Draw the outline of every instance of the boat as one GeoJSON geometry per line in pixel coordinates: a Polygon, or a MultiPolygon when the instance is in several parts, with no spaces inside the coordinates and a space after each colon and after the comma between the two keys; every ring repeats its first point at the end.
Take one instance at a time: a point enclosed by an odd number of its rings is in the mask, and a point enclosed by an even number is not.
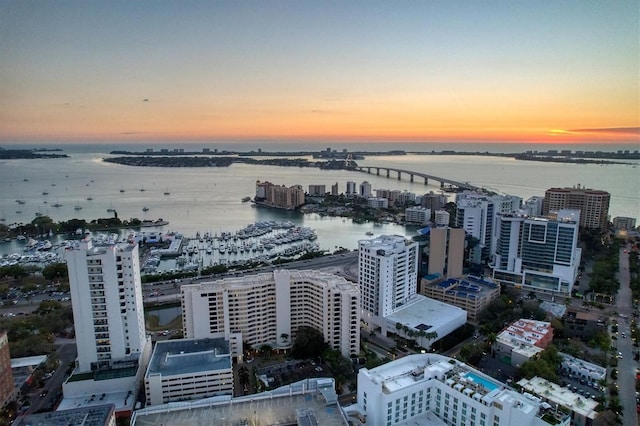
{"type": "Polygon", "coordinates": [[[168,190],[168,188],[167,188],[164,193],[165,197],[166,196],[170,195],[170,192],[168,190]]]}
{"type": "Polygon", "coordinates": [[[62,207],[62,204],[58,203],[56,203],[51,206],[53,207],[57,207],[55,208],[62,207]]]}
{"type": "Polygon", "coordinates": [[[371,236],[375,235],[374,234],[372,231],[368,231],[367,230],[366,235],[371,236]]]}
{"type": "Polygon", "coordinates": [[[45,191],[44,192],[43,190],[42,195],[48,195],[49,193],[45,191]]]}
{"type": "Polygon", "coordinates": [[[86,200],[91,201],[94,199],[91,197],[87,197],[86,200]]]}
{"type": "Polygon", "coordinates": [[[77,211],[82,209],[83,208],[79,205],[75,205],[74,207],[74,211],[75,210],[77,211]]]}
{"type": "Polygon", "coordinates": [[[126,191],[124,189],[120,189],[120,193],[124,193],[126,191]]]}
{"type": "Polygon", "coordinates": [[[247,202],[251,200],[251,197],[247,196],[245,197],[243,197],[241,201],[243,202],[247,202]]]}
{"type": "Polygon", "coordinates": [[[142,211],[145,212],[149,211],[150,209],[146,206],[142,208],[142,211]]]}

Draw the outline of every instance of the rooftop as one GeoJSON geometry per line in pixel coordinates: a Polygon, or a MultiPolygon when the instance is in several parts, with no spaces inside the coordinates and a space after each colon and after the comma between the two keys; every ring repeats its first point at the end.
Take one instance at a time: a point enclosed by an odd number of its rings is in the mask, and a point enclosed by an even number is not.
{"type": "Polygon", "coordinates": [[[87,395],[82,395],[67,397],[65,396],[58,406],[57,411],[73,409],[91,408],[107,404],[114,404],[116,412],[124,411],[128,411],[132,409],[135,402],[135,397],[130,390],[125,390],[116,392],[87,395]]]}
{"type": "Polygon", "coordinates": [[[221,338],[206,338],[204,339],[186,339],[161,341],[157,342],[146,374],[147,376],[151,374],[161,374],[164,376],[168,376],[215,370],[231,369],[231,360],[228,342],[221,338]]]}
{"type": "Polygon", "coordinates": [[[448,324],[458,316],[462,315],[466,318],[467,313],[463,309],[417,294],[407,303],[392,314],[387,317],[388,320],[405,325],[409,327],[427,332],[431,329],[435,330],[448,324]]]}
{"type": "Polygon", "coordinates": [[[114,415],[114,405],[110,404],[104,404],[96,406],[54,411],[28,415],[23,417],[19,417],[14,424],[16,426],[105,426],[110,424],[109,421],[114,415]]]}
{"type": "Polygon", "coordinates": [[[599,403],[595,400],[589,399],[551,382],[539,377],[535,377],[529,380],[525,379],[520,380],[517,384],[521,386],[526,390],[553,403],[561,405],[570,409],[576,413],[588,418],[593,419],[597,414],[595,410],[599,403]]]}
{"type": "Polygon", "coordinates": [[[225,397],[216,397],[190,402],[179,402],[150,407],[134,412],[130,426],[153,426],[161,424],[176,426],[189,426],[195,424],[220,425],[244,425],[249,424],[257,426],[276,425],[302,425],[347,426],[347,419],[336,402],[334,393],[330,396],[335,385],[333,379],[309,379],[267,392],[235,398],[225,397]]]}
{"type": "Polygon", "coordinates": [[[427,288],[439,290],[448,294],[463,298],[472,299],[481,299],[499,290],[499,286],[492,282],[483,280],[479,278],[469,276],[463,279],[450,278],[444,281],[427,285],[427,288]]]}
{"type": "Polygon", "coordinates": [[[106,426],[114,415],[114,406],[111,404],[104,404],[93,407],[76,408],[69,410],[55,411],[51,411],[47,413],[31,414],[27,416],[18,418],[14,424],[16,426],[106,426]]]}

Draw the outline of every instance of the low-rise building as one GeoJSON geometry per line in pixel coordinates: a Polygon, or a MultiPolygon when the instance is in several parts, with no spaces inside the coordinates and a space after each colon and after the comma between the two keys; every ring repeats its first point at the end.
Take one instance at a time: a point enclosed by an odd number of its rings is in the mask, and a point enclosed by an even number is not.
{"type": "Polygon", "coordinates": [[[631,217],[613,217],[613,226],[616,231],[625,230],[627,231],[635,229],[636,225],[636,219],[631,217]]]}
{"type": "Polygon", "coordinates": [[[186,401],[179,404],[172,403],[149,407],[136,411],[131,420],[131,426],[184,425],[222,424],[227,425],[300,425],[348,426],[347,418],[339,405],[335,389],[335,381],[331,378],[313,378],[294,383],[273,390],[240,397],[222,396],[206,398],[194,401],[186,401]]]}
{"type": "Polygon", "coordinates": [[[590,384],[597,383],[602,380],[606,379],[606,368],[600,366],[581,359],[576,358],[568,354],[562,353],[558,353],[562,358],[561,368],[562,372],[575,376],[578,380],[584,380],[590,384]]]}
{"type": "Polygon", "coordinates": [[[574,308],[569,308],[564,317],[564,332],[567,337],[585,339],[589,339],[597,332],[601,330],[605,330],[606,324],[606,317],[597,313],[584,311],[574,308]]]}
{"type": "Polygon", "coordinates": [[[481,314],[489,305],[492,301],[498,298],[500,294],[500,287],[495,283],[475,277],[468,276],[460,279],[452,278],[438,282],[431,282],[426,278],[421,279],[420,293],[426,296],[460,308],[467,312],[467,321],[472,323],[477,324],[481,314]]]}
{"type": "Polygon", "coordinates": [[[429,223],[431,219],[431,210],[427,208],[420,206],[416,206],[412,207],[405,208],[405,221],[409,223],[415,223],[424,225],[429,223]]]}
{"type": "Polygon", "coordinates": [[[100,405],[54,411],[27,415],[17,418],[13,425],[16,426],[70,426],[74,425],[91,426],[116,426],[115,406],[112,404],[104,404],[100,405]]]}
{"type": "Polygon", "coordinates": [[[571,413],[572,425],[579,426],[591,425],[598,414],[596,408],[599,403],[592,399],[582,396],[556,384],[539,377],[535,377],[531,379],[521,379],[517,384],[523,388],[528,393],[532,394],[550,407],[555,411],[563,411],[571,413]]]}
{"type": "Polygon", "coordinates": [[[220,395],[233,395],[233,374],[231,356],[228,343],[223,339],[210,339],[187,339],[160,341],[156,343],[145,377],[146,405],[157,405],[170,402],[205,398],[220,395]]]}
{"type": "Polygon", "coordinates": [[[389,200],[385,198],[372,197],[368,197],[370,198],[367,198],[367,204],[368,206],[373,208],[384,209],[388,208],[389,202],[389,200]]]}
{"type": "Polygon", "coordinates": [[[570,416],[566,413],[554,413],[543,406],[538,398],[517,392],[506,385],[457,360],[436,354],[421,354],[407,356],[372,369],[362,368],[358,374],[357,403],[344,409],[354,424],[382,426],[405,425],[430,425],[527,426],[532,425],[539,426],[552,424],[566,426],[570,425],[570,416]],[[544,421],[546,415],[550,421],[544,421]]]}
{"type": "Polygon", "coordinates": [[[498,334],[496,340],[495,350],[500,353],[505,354],[511,357],[511,364],[515,366],[519,366],[536,355],[541,352],[552,342],[553,336],[553,329],[549,322],[540,321],[525,319],[520,319],[509,325],[498,334]]]}

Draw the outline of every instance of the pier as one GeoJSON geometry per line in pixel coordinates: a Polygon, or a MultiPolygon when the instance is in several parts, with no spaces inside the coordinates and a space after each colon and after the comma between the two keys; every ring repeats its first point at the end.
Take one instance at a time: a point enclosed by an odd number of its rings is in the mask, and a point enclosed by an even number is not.
{"type": "Polygon", "coordinates": [[[447,185],[454,186],[464,189],[473,190],[481,189],[479,187],[472,185],[467,182],[461,182],[424,173],[407,170],[388,167],[376,166],[355,166],[348,169],[351,170],[362,172],[369,174],[375,173],[376,175],[380,176],[382,171],[384,176],[388,178],[392,178],[392,172],[396,175],[397,179],[401,180],[403,174],[409,176],[410,182],[414,182],[416,177],[423,179],[425,185],[429,184],[429,180],[440,182],[440,187],[443,188],[447,185]]]}

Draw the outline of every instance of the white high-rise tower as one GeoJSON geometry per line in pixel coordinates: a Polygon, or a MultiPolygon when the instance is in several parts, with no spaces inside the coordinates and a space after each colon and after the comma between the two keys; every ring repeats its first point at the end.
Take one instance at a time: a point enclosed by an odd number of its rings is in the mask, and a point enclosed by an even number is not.
{"type": "Polygon", "coordinates": [[[363,311],[374,317],[380,319],[392,314],[402,307],[409,299],[417,293],[418,253],[418,243],[407,240],[401,236],[383,235],[371,240],[359,240],[359,285],[361,293],[361,304],[363,311]]]}
{"type": "Polygon", "coordinates": [[[88,238],[68,248],[66,252],[78,353],[78,371],[90,371],[111,366],[113,362],[136,358],[144,351],[148,341],[145,334],[144,314],[139,263],[139,252],[137,244],[93,244],[88,238]]]}

